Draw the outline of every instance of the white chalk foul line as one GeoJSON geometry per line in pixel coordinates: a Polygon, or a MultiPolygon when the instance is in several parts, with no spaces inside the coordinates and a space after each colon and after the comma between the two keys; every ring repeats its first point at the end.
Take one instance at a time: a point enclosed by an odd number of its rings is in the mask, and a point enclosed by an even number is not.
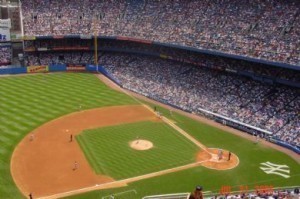
{"type": "Polygon", "coordinates": [[[128,193],[133,192],[136,194],[137,194],[137,191],[134,189],[130,189],[132,190],[126,190],[128,191],[114,193],[106,196],[102,197],[102,199],[108,198],[112,196],[116,196],[121,195],[128,193]]]}
{"type": "Polygon", "coordinates": [[[184,170],[198,166],[205,162],[210,161],[208,160],[204,160],[206,161],[201,161],[185,165],[173,168],[160,171],[147,174],[130,178],[125,179],[117,181],[92,186],[74,190],[43,197],[39,197],[39,199],[54,199],[69,196],[73,195],[90,191],[98,190],[106,187],[110,187],[116,184],[125,184],[137,181],[154,177],[183,170],[184,170]]]}

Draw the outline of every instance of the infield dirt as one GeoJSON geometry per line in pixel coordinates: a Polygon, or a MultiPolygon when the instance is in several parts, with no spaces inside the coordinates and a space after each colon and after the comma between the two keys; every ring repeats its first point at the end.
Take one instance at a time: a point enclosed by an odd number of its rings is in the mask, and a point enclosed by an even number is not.
{"type": "Polygon", "coordinates": [[[136,122],[146,120],[157,120],[154,114],[149,111],[142,106],[137,105],[133,106],[124,106],[108,107],[83,111],[73,113],[51,121],[37,128],[21,141],[15,149],[11,161],[11,172],[14,180],[18,187],[25,196],[32,192],[35,197],[40,197],[96,185],[114,181],[111,177],[102,175],[96,175],[90,166],[78,144],[74,139],[70,143],[71,135],[75,136],[85,129],[91,129],[100,127],[125,123],[136,122]],[[74,170],[76,160],[78,168],[74,170]]]}
{"type": "MultiPolygon", "coordinates": [[[[121,106],[107,107],[81,111],[77,112],[58,118],[39,127],[27,135],[16,147],[11,160],[11,172],[14,180],[21,192],[25,195],[33,193],[34,197],[56,198],[85,192],[93,190],[119,187],[124,186],[128,183],[144,179],[199,166],[201,165],[210,169],[223,170],[233,168],[239,164],[238,157],[232,153],[232,159],[228,161],[224,159],[220,161],[213,160],[216,154],[218,149],[209,149],[180,129],[178,132],[184,135],[186,138],[200,146],[199,152],[195,158],[195,163],[144,175],[117,181],[109,176],[101,175],[97,175],[90,166],[74,136],[87,129],[93,129],[107,126],[144,121],[158,121],[162,122],[168,119],[159,119],[155,113],[149,108],[144,105],[132,105],[130,106],[121,106]]],[[[168,121],[173,128],[179,128],[173,122],[168,120],[168,121]]],[[[115,87],[115,89],[123,91],[122,89],[115,87]]]]}

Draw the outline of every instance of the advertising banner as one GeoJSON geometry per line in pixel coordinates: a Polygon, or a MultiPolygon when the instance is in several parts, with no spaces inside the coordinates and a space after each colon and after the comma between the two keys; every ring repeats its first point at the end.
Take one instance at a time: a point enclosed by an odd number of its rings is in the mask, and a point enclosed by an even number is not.
{"type": "Polygon", "coordinates": [[[27,73],[40,73],[47,72],[49,71],[48,66],[30,66],[28,67],[27,68],[27,73]]]}
{"type": "Polygon", "coordinates": [[[52,37],[55,39],[63,39],[65,37],[62,35],[56,35],[52,37]]]}
{"type": "Polygon", "coordinates": [[[118,35],[117,40],[127,41],[131,41],[141,43],[148,44],[152,44],[152,41],[145,40],[141,39],[132,38],[128,37],[119,36],[118,35]]]}
{"type": "Polygon", "coordinates": [[[11,28],[11,19],[0,19],[0,27],[11,28]]]}
{"type": "Polygon", "coordinates": [[[15,33],[11,33],[10,36],[11,40],[16,41],[21,41],[23,38],[22,34],[15,33]]]}
{"type": "Polygon", "coordinates": [[[168,55],[160,54],[160,57],[164,59],[168,59],[170,57],[166,56],[168,55]]]}
{"type": "Polygon", "coordinates": [[[83,65],[77,64],[70,64],[68,65],[67,66],[67,71],[75,71],[73,72],[78,71],[85,71],[86,69],[87,68],[83,65]]]}
{"type": "Polygon", "coordinates": [[[0,19],[0,42],[6,42],[11,40],[10,32],[11,24],[11,20],[9,19],[0,19]]]}
{"type": "Polygon", "coordinates": [[[152,44],[152,41],[145,40],[143,39],[130,38],[127,40],[131,41],[145,44],[152,44]]]}
{"type": "Polygon", "coordinates": [[[36,37],[34,36],[25,36],[24,35],[23,40],[28,40],[28,41],[32,40],[36,40],[36,37]]]}
{"type": "Polygon", "coordinates": [[[41,48],[36,49],[39,51],[48,51],[48,49],[43,47],[41,48]]]}
{"type": "Polygon", "coordinates": [[[83,39],[92,39],[92,35],[82,35],[81,33],[80,38],[83,39]]]}
{"type": "Polygon", "coordinates": [[[11,40],[10,35],[10,29],[6,27],[0,27],[0,42],[4,42],[9,41],[11,40]]]}

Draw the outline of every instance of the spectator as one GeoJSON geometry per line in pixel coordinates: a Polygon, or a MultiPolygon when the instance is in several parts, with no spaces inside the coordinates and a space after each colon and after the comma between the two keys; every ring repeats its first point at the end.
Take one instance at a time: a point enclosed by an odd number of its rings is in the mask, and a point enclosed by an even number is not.
{"type": "MultiPolygon", "coordinates": [[[[204,59],[201,66],[207,66],[202,67],[165,59],[134,55],[107,53],[100,53],[99,64],[104,66],[122,85],[125,88],[162,102],[176,106],[184,110],[200,114],[205,113],[202,111],[208,111],[266,131],[270,132],[273,137],[295,146],[300,147],[300,98],[298,90],[288,87],[276,85],[276,87],[234,74],[218,70],[216,65],[227,65],[227,62],[218,58],[212,59],[204,59]]],[[[86,52],[70,52],[66,53],[42,53],[37,57],[34,55],[29,56],[29,62],[40,64],[46,64],[50,62],[59,63],[72,63],[76,64],[81,63],[85,64],[90,63],[93,59],[92,53],[86,52]],[[58,59],[63,56],[63,60],[58,59]]],[[[240,127],[246,131],[250,131],[245,127],[240,127]]]]}
{"type": "Polygon", "coordinates": [[[158,1],[152,0],[120,0],[116,1],[110,0],[106,1],[92,0],[59,0],[45,1],[30,0],[22,2],[22,8],[25,35],[53,35],[76,34],[94,34],[95,31],[102,35],[113,36],[124,36],[195,47],[201,49],[208,49],[222,51],[228,53],[299,65],[300,61],[299,51],[300,17],[299,12],[300,2],[296,0],[283,1],[275,0],[264,1],[260,0],[247,1],[240,0],[203,1],[193,0],[189,1],[171,0],[158,1]]]}
{"type": "Polygon", "coordinates": [[[11,47],[9,46],[0,46],[0,68],[2,65],[2,67],[6,65],[10,65],[11,63],[12,56],[11,47]]]}

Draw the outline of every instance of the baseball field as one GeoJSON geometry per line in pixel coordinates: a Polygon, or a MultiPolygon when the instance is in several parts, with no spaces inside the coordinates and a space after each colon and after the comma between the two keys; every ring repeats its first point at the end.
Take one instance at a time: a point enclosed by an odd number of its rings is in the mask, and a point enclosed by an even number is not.
{"type": "Polygon", "coordinates": [[[240,186],[245,185],[254,190],[256,186],[265,185],[276,187],[295,186],[300,186],[300,163],[284,153],[267,146],[263,141],[257,143],[253,140],[244,138],[228,132],[228,127],[221,128],[191,118],[184,115],[144,101],[142,103],[128,95],[110,88],[105,84],[94,74],[76,73],[57,73],[4,77],[0,77],[0,198],[25,198],[31,192],[35,198],[55,198],[59,197],[74,198],[107,198],[113,194],[117,198],[135,199],[150,195],[192,191],[196,185],[202,185],[207,192],[218,192],[222,186],[231,186],[232,191],[239,190],[240,186]],[[152,110],[155,105],[165,119],[159,118],[152,110]],[[221,160],[216,159],[217,150],[221,148],[224,155],[221,160]],[[228,161],[228,151],[232,152],[232,159],[228,161]],[[266,172],[263,167],[269,167],[266,172]]]}

